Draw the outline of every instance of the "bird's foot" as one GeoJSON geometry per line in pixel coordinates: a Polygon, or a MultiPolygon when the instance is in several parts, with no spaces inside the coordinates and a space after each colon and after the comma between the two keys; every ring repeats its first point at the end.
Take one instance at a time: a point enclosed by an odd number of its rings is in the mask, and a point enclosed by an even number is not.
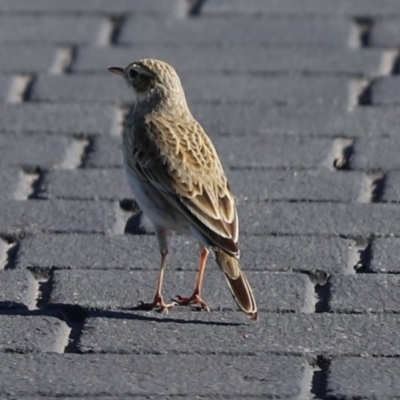
{"type": "Polygon", "coordinates": [[[154,309],[158,309],[161,312],[168,313],[168,310],[178,304],[174,301],[170,303],[165,303],[162,296],[160,296],[162,295],[157,293],[155,297],[153,302],[149,303],[145,303],[141,301],[139,302],[138,309],[143,310],[149,311],[154,309]]]}
{"type": "Polygon", "coordinates": [[[179,305],[184,305],[182,306],[193,304],[197,304],[203,309],[207,311],[210,311],[210,309],[206,302],[201,298],[199,294],[195,291],[192,295],[193,296],[187,297],[177,296],[177,298],[173,300],[173,301],[179,305]]]}

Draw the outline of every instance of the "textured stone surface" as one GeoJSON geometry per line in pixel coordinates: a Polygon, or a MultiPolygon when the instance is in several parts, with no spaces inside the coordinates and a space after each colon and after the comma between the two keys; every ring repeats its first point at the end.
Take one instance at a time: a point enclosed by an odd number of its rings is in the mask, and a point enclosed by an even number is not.
{"type": "Polygon", "coordinates": [[[377,171],[381,170],[386,171],[390,169],[400,169],[400,161],[396,156],[396,155],[400,149],[400,144],[396,137],[388,136],[390,137],[380,137],[379,140],[375,139],[365,139],[363,138],[357,141],[354,146],[354,154],[352,155],[350,160],[352,168],[370,171],[377,171]]]}
{"type": "Polygon", "coordinates": [[[56,56],[56,51],[57,49],[55,45],[38,43],[24,44],[26,43],[2,43],[0,46],[0,51],[2,55],[2,60],[0,68],[0,72],[17,73],[26,73],[49,72],[51,69],[56,56]]]}
{"type": "MultiPolygon", "coordinates": [[[[72,67],[73,72],[87,72],[104,73],[105,67],[111,63],[117,66],[124,66],[133,61],[135,52],[140,53],[140,58],[151,58],[158,57],[174,65],[180,74],[207,72],[219,73],[223,71],[229,75],[229,79],[234,82],[241,77],[237,74],[249,72],[256,74],[265,73],[269,74],[298,73],[330,73],[336,75],[347,75],[351,76],[368,75],[377,75],[381,70],[382,50],[372,49],[357,52],[344,48],[307,47],[277,46],[266,47],[261,43],[257,43],[258,39],[254,38],[252,42],[248,42],[244,45],[232,43],[224,43],[196,44],[196,52],[192,52],[193,44],[182,42],[178,47],[157,42],[143,43],[137,43],[133,46],[105,47],[87,47],[82,49],[72,67]],[[213,63],[203,63],[204,58],[212,59],[213,63]],[[186,52],[191,52],[191,57],[187,57],[186,52]],[[221,52],[224,52],[224,57],[220,57],[221,52]]],[[[241,36],[246,39],[246,34],[241,36]]]]}
{"type": "Polygon", "coordinates": [[[9,95],[12,87],[13,77],[9,75],[0,75],[0,102],[4,102],[9,100],[9,95]]]}
{"type": "Polygon", "coordinates": [[[360,396],[369,399],[376,398],[377,393],[380,398],[394,398],[398,395],[400,388],[398,377],[400,372],[400,361],[396,358],[358,358],[347,357],[343,358],[337,358],[333,359],[329,369],[328,384],[328,389],[330,394],[339,398],[347,397],[360,396]]]}
{"type": "Polygon", "coordinates": [[[84,169],[76,170],[60,170],[52,171],[46,174],[42,186],[42,194],[48,198],[79,199],[121,199],[133,196],[132,195],[123,169],[84,169]]]}
{"type": "Polygon", "coordinates": [[[113,204],[108,202],[92,202],[88,203],[80,201],[50,201],[33,200],[29,201],[2,201],[0,204],[0,233],[12,233],[14,234],[28,232],[52,231],[65,232],[83,232],[92,233],[105,232],[111,230],[115,221],[114,210],[113,204]]]}
{"type": "Polygon", "coordinates": [[[192,20],[184,19],[173,23],[167,20],[162,22],[152,19],[146,19],[133,17],[127,21],[122,31],[119,42],[124,44],[141,43],[182,43],[187,42],[194,44],[232,43],[236,44],[259,43],[263,45],[285,44],[296,45],[346,46],[351,27],[350,23],[344,20],[326,19],[322,20],[305,18],[287,19],[265,18],[245,18],[241,15],[230,19],[202,18],[192,20]],[[229,36],[220,34],[228,29],[232,32],[229,36]],[[246,35],[241,34],[246,30],[246,35]]]}
{"type": "Polygon", "coordinates": [[[239,215],[243,215],[241,225],[243,233],[256,235],[261,232],[270,234],[289,235],[343,235],[347,237],[379,235],[399,235],[400,216],[397,204],[365,204],[315,203],[285,203],[281,202],[267,203],[259,203],[255,206],[253,202],[239,203],[238,209],[239,215]]]}
{"type": "MultiPolygon", "coordinates": [[[[83,400],[215,398],[234,399],[393,399],[399,397],[399,318],[400,200],[398,58],[400,3],[396,0],[208,0],[199,2],[180,0],[84,0],[0,0],[0,354],[0,399],[27,400],[79,399],[83,400]],[[253,324],[238,309],[211,254],[205,275],[202,294],[212,310],[208,313],[195,307],[176,307],[167,314],[136,309],[139,301],[151,301],[155,293],[160,257],[153,225],[140,211],[126,182],[122,166],[121,137],[124,112],[134,105],[134,96],[124,81],[108,73],[107,66],[122,66],[143,57],[161,58],[177,68],[192,112],[209,134],[218,151],[237,202],[240,225],[240,262],[254,290],[261,320],[253,324]]],[[[193,293],[200,251],[195,240],[172,234],[165,272],[164,299],[193,293]]]]}
{"type": "Polygon", "coordinates": [[[268,134],[290,135],[295,137],[302,136],[342,137],[352,138],[363,137],[370,137],[379,139],[383,136],[391,135],[395,136],[399,132],[396,125],[400,107],[361,107],[352,109],[350,113],[344,113],[340,110],[330,107],[305,105],[301,106],[275,107],[267,107],[257,104],[249,106],[242,105],[206,104],[192,104],[191,108],[194,115],[199,119],[210,134],[225,134],[242,136],[259,133],[268,134]]]}
{"type": "Polygon", "coordinates": [[[311,17],[333,15],[338,15],[343,17],[356,16],[362,14],[368,16],[383,16],[390,17],[400,14],[399,7],[396,1],[390,0],[382,0],[379,3],[373,0],[339,0],[334,2],[317,0],[290,0],[283,2],[279,0],[272,0],[267,3],[262,0],[251,0],[244,4],[241,0],[235,0],[228,2],[225,0],[207,1],[203,10],[204,14],[212,13],[221,14],[235,14],[239,13],[248,14],[263,14],[296,16],[301,15],[307,15],[311,17]]]}
{"type": "MultiPolygon", "coordinates": [[[[348,79],[340,77],[316,77],[312,78],[300,76],[270,77],[251,75],[244,75],[234,78],[221,74],[211,74],[205,72],[201,74],[196,73],[195,80],[192,72],[181,76],[189,103],[194,102],[213,102],[275,105],[290,104],[324,104],[333,105],[346,104],[348,97],[347,91],[348,79]],[[207,90],[211,86],[213,90],[207,90]]],[[[38,80],[33,89],[33,99],[43,101],[76,102],[90,102],[95,103],[102,102],[114,103],[118,101],[133,101],[133,94],[128,90],[123,88],[124,84],[122,80],[117,84],[113,76],[96,74],[97,75],[75,75],[56,77],[50,77],[38,80]]]]}
{"type": "Polygon", "coordinates": [[[92,168],[106,168],[115,167],[122,168],[122,148],[121,150],[122,141],[120,137],[103,136],[105,137],[98,138],[92,143],[91,150],[87,157],[85,162],[87,167],[92,168]]]}
{"type": "Polygon", "coordinates": [[[39,394],[44,395],[64,395],[68,393],[70,396],[103,395],[150,395],[156,393],[160,396],[167,395],[189,396],[193,393],[197,393],[201,396],[213,397],[223,395],[255,395],[284,396],[288,399],[295,399],[303,394],[302,380],[308,367],[306,361],[300,357],[271,356],[267,358],[245,355],[239,359],[234,356],[217,356],[153,355],[91,355],[84,357],[75,354],[61,355],[15,355],[7,354],[2,358],[6,366],[0,371],[1,392],[7,395],[39,394]],[[289,383],[286,378],[289,372],[291,379],[289,383]],[[218,377],[212,372],[219,370],[218,377]],[[164,376],[169,376],[167,385],[164,376]],[[41,374],[37,373],[40,368],[41,374]],[[238,380],[242,383],[237,385],[238,380]]]}
{"type": "Polygon", "coordinates": [[[3,15],[0,19],[0,32],[1,42],[6,43],[15,42],[19,43],[23,42],[28,43],[36,42],[43,43],[63,43],[96,44],[98,35],[99,35],[101,26],[105,22],[103,18],[96,17],[58,16],[53,15],[49,16],[28,15],[6,16],[3,15]],[[11,29],[15,26],[19,26],[19,30],[11,29]]]}
{"type": "MultiPolygon", "coordinates": [[[[50,304],[79,305],[85,308],[106,310],[127,309],[137,306],[140,301],[149,302],[154,297],[157,277],[157,272],[153,271],[57,271],[54,275],[54,287],[51,295],[50,304]]],[[[306,275],[281,273],[266,273],[258,271],[248,273],[248,278],[252,283],[255,293],[258,294],[260,311],[293,311],[312,312],[314,305],[314,293],[312,284],[306,275]]],[[[237,306],[231,296],[223,274],[213,264],[206,275],[203,291],[204,298],[212,309],[236,310],[237,306]]],[[[189,296],[193,290],[195,281],[195,272],[189,272],[175,271],[171,274],[165,273],[164,294],[166,299],[173,298],[178,295],[189,296]]]]}
{"type": "Polygon", "coordinates": [[[400,269],[399,254],[400,256],[400,242],[399,238],[389,238],[381,239],[377,238],[372,241],[371,249],[372,255],[370,266],[371,271],[385,273],[389,272],[398,273],[400,269]]]}
{"type": "Polygon", "coordinates": [[[116,3],[112,4],[107,0],[88,0],[84,2],[77,0],[73,0],[66,2],[55,2],[51,0],[35,0],[27,2],[20,0],[1,0],[0,5],[3,10],[9,12],[25,12],[32,13],[37,12],[45,14],[50,13],[50,14],[59,13],[71,13],[75,14],[84,13],[94,14],[101,13],[125,13],[136,12],[142,14],[159,14],[164,17],[170,12],[175,15],[175,8],[179,5],[176,0],[165,3],[158,0],[136,0],[133,7],[131,0],[120,0],[116,3]]]}
{"type": "Polygon", "coordinates": [[[68,341],[68,336],[69,330],[66,324],[58,319],[53,317],[32,316],[22,315],[0,315],[0,352],[15,352],[20,353],[41,352],[45,353],[50,352],[63,352],[64,346],[68,341]]]}
{"type": "MultiPolygon", "coordinates": [[[[78,269],[111,269],[116,270],[125,269],[158,270],[159,254],[156,239],[151,235],[109,235],[63,234],[36,234],[22,239],[16,265],[21,269],[31,265],[36,266],[78,269]]],[[[346,271],[349,251],[354,247],[353,241],[339,238],[307,237],[274,237],[245,235],[241,241],[241,260],[245,270],[274,271],[288,272],[295,271],[307,271],[312,272],[321,271],[341,273],[346,271]]],[[[167,263],[168,270],[194,270],[197,265],[198,249],[195,241],[181,236],[174,236],[170,242],[170,252],[167,263]]],[[[211,268],[215,268],[214,262],[210,260],[211,268]]]]}
{"type": "Polygon", "coordinates": [[[374,104],[379,105],[400,105],[400,97],[399,93],[400,87],[400,79],[396,76],[394,77],[386,77],[380,80],[373,84],[373,100],[374,104]]]}
{"type": "Polygon", "coordinates": [[[244,169],[245,170],[235,169],[228,172],[228,177],[232,188],[239,201],[249,200],[252,201],[273,200],[288,201],[327,201],[354,202],[359,198],[362,188],[362,182],[363,175],[358,173],[343,173],[324,170],[300,171],[244,169]]]}
{"type": "Polygon", "coordinates": [[[373,34],[371,40],[372,45],[385,47],[394,48],[398,47],[400,43],[400,36],[399,19],[383,20],[379,21],[374,25],[373,34]]]}
{"type": "Polygon", "coordinates": [[[246,353],[267,354],[271,352],[296,354],[311,353],[323,353],[328,355],[381,356],[398,354],[399,344],[398,336],[392,334],[399,322],[399,316],[377,315],[300,314],[299,313],[277,314],[261,313],[259,323],[250,326],[240,315],[232,313],[188,313],[179,309],[174,309],[166,316],[141,312],[109,312],[105,317],[97,316],[89,317],[85,326],[80,344],[80,350],[84,352],[109,353],[162,353],[166,347],[171,352],[206,353],[210,351],[224,352],[226,336],[230,338],[230,351],[239,354],[246,353]],[[173,321],[180,321],[182,329],[175,329],[173,321]],[[191,339],[194,335],[199,339],[194,343],[191,339]],[[139,335],[134,332],[138,329],[144,333],[139,335]],[[115,337],[122,338],[116,342],[115,337]]]}
{"type": "MultiPolygon", "coordinates": [[[[224,167],[245,168],[269,168],[282,169],[289,168],[298,169],[326,167],[330,166],[327,160],[330,155],[333,140],[327,138],[297,137],[278,135],[267,136],[263,135],[250,135],[246,137],[234,136],[230,137],[212,132],[210,134],[224,167]]],[[[87,158],[87,166],[98,168],[122,167],[121,139],[117,137],[100,137],[94,142],[90,153],[87,158]]]]}
{"type": "Polygon", "coordinates": [[[50,167],[61,164],[71,143],[71,139],[66,137],[60,137],[40,134],[38,135],[30,135],[0,134],[0,153],[1,163],[15,166],[17,165],[50,167]]]}
{"type": "Polygon", "coordinates": [[[377,275],[373,274],[358,274],[355,276],[343,276],[337,275],[330,278],[330,291],[331,295],[329,303],[330,309],[335,312],[361,312],[365,313],[372,312],[376,313],[389,312],[393,312],[397,313],[400,311],[398,286],[400,281],[399,276],[388,274],[377,275]]]}
{"type": "Polygon", "coordinates": [[[35,290],[36,288],[36,283],[31,273],[25,270],[19,270],[15,271],[11,270],[0,270],[0,308],[5,309],[20,308],[25,309],[34,307],[37,294],[35,290]]]}
{"type": "MultiPolygon", "coordinates": [[[[231,187],[239,201],[286,200],[338,201],[345,202],[355,201],[359,198],[362,187],[362,173],[340,173],[323,170],[312,171],[250,170],[243,170],[235,169],[227,172],[231,187]]],[[[45,175],[42,185],[41,195],[50,198],[81,199],[122,199],[132,196],[124,171],[118,167],[114,169],[96,169],[62,170],[52,171],[45,175]]]]}
{"type": "Polygon", "coordinates": [[[383,201],[399,203],[400,201],[400,172],[398,171],[391,171],[386,174],[384,180],[385,187],[382,195],[382,199],[383,201]]]}
{"type": "Polygon", "coordinates": [[[20,182],[23,176],[23,172],[15,167],[7,167],[3,165],[0,170],[0,186],[3,190],[0,191],[0,200],[10,200],[14,199],[17,192],[20,186],[20,182]]]}
{"type": "Polygon", "coordinates": [[[40,132],[75,134],[109,134],[114,120],[115,111],[112,107],[89,104],[36,104],[32,103],[30,104],[0,105],[1,130],[9,132],[40,132]]]}

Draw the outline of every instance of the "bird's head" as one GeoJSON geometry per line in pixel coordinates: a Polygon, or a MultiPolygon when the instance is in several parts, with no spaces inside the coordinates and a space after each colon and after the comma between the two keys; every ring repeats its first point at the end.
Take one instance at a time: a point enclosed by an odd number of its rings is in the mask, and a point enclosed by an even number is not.
{"type": "Polygon", "coordinates": [[[138,102],[145,101],[159,101],[161,100],[169,102],[173,100],[174,102],[179,103],[186,104],[185,97],[180,80],[174,68],[168,64],[162,61],[153,59],[143,59],[138,61],[131,63],[124,68],[114,67],[107,68],[109,71],[124,78],[136,94],[138,102]]]}

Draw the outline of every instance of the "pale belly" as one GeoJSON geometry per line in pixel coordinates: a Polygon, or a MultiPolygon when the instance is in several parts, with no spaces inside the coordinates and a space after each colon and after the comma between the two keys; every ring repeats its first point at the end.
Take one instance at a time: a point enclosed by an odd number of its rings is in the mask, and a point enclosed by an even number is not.
{"type": "Polygon", "coordinates": [[[144,213],[152,222],[155,226],[166,229],[186,233],[191,233],[190,225],[185,217],[175,208],[162,197],[158,192],[131,173],[127,172],[127,178],[135,199],[141,209],[144,213]]]}

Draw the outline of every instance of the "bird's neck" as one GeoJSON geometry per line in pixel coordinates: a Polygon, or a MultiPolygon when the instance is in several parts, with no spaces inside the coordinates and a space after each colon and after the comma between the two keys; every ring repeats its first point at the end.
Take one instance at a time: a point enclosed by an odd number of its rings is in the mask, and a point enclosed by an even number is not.
{"type": "Polygon", "coordinates": [[[169,116],[172,117],[179,118],[186,115],[187,116],[191,115],[190,111],[187,104],[184,96],[158,96],[153,94],[152,96],[138,95],[136,103],[131,113],[133,118],[139,119],[147,115],[151,115],[155,116],[159,114],[165,117],[169,116]]]}

